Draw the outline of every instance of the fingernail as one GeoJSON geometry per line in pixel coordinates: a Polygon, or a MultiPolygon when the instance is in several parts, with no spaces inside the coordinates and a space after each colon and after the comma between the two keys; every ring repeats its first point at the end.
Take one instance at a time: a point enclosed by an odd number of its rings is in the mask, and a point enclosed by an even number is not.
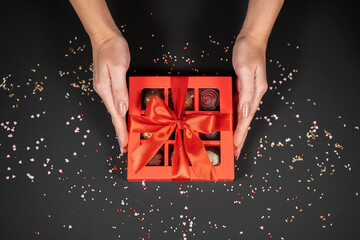
{"type": "Polygon", "coordinates": [[[247,118],[249,113],[249,105],[248,103],[244,103],[242,106],[241,113],[241,117],[243,118],[247,118]]]}
{"type": "Polygon", "coordinates": [[[120,115],[120,116],[125,117],[126,113],[126,103],[123,101],[119,101],[118,103],[117,110],[120,115]]]}
{"type": "Polygon", "coordinates": [[[119,157],[121,158],[123,155],[124,150],[122,146],[120,145],[119,144],[120,148],[120,153],[119,157]]]}
{"type": "Polygon", "coordinates": [[[234,156],[234,159],[237,160],[239,159],[240,153],[240,151],[238,154],[234,156]]]}
{"type": "Polygon", "coordinates": [[[236,153],[238,148],[234,146],[234,154],[235,160],[238,160],[240,153],[240,151],[237,155],[236,153]]]}

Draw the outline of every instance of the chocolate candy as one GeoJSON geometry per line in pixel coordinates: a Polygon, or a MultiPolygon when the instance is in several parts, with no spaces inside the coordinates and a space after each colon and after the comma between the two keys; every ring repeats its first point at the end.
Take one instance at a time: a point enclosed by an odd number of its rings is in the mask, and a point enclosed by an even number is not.
{"type": "Polygon", "coordinates": [[[156,133],[145,132],[147,133],[141,133],[141,137],[144,139],[148,139],[154,134],[156,133]]]}
{"type": "Polygon", "coordinates": [[[147,88],[142,90],[142,100],[143,108],[147,108],[146,107],[149,102],[151,98],[151,97],[156,96],[161,98],[164,99],[163,93],[163,89],[147,88]]]}
{"type": "MultiPolygon", "coordinates": [[[[194,110],[194,97],[195,99],[194,90],[192,89],[188,89],[187,92],[185,103],[185,110],[189,111],[194,110]]],[[[171,92],[169,92],[169,107],[172,109],[174,109],[173,102],[173,100],[171,92]]]]}
{"type": "Polygon", "coordinates": [[[147,166],[158,166],[163,165],[163,163],[164,157],[162,153],[158,152],[159,153],[156,153],[154,157],[148,162],[147,166]]]}
{"type": "Polygon", "coordinates": [[[219,131],[215,131],[212,133],[201,133],[200,131],[199,136],[199,137],[204,140],[219,140],[220,138],[220,133],[219,131]]]}
{"type": "Polygon", "coordinates": [[[210,89],[204,89],[200,91],[199,96],[199,104],[201,109],[207,111],[212,111],[216,109],[219,105],[219,93],[217,89],[213,89],[209,88],[210,89]]]}
{"type": "Polygon", "coordinates": [[[217,147],[206,147],[206,151],[210,160],[210,161],[214,167],[215,166],[216,166],[220,164],[220,159],[219,148],[217,147]]]}
{"type": "Polygon", "coordinates": [[[187,92],[187,94],[185,104],[185,110],[194,110],[194,93],[192,89],[189,89],[187,92]]]}

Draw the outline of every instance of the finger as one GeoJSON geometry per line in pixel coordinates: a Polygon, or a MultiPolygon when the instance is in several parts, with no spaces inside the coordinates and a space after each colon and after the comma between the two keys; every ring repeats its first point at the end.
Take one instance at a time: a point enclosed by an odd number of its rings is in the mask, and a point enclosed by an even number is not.
{"type": "Polygon", "coordinates": [[[248,133],[248,131],[246,131],[245,135],[243,137],[242,141],[242,145],[238,146],[240,147],[235,147],[234,145],[234,155],[236,158],[237,161],[239,157],[244,144],[246,138],[248,133]]]}
{"type": "Polygon", "coordinates": [[[119,129],[117,130],[119,142],[123,149],[123,152],[126,152],[126,147],[128,143],[128,135],[126,121],[126,114],[128,110],[129,102],[128,91],[126,83],[126,72],[127,70],[120,67],[111,67],[109,70],[111,78],[111,82],[113,99],[116,110],[119,117],[115,127],[119,129]]]}
{"type": "MultiPolygon", "coordinates": [[[[115,106],[114,101],[110,79],[110,75],[106,66],[97,66],[96,69],[96,74],[94,77],[94,88],[95,90],[102,99],[105,105],[111,116],[112,122],[115,128],[116,134],[119,138],[120,132],[119,126],[121,125],[121,121],[120,116],[117,111],[115,106]]],[[[121,157],[124,151],[119,139],[120,151],[120,155],[121,157]]],[[[125,142],[127,142],[127,135],[125,138],[125,142]]]]}
{"type": "Polygon", "coordinates": [[[238,99],[237,114],[237,125],[234,134],[234,147],[238,149],[234,154],[238,155],[241,146],[243,142],[243,138],[247,131],[251,121],[250,115],[250,111],[252,107],[252,102],[254,97],[255,87],[254,73],[248,68],[243,68],[237,71],[237,78],[236,82],[237,82],[236,86],[238,90],[238,95],[239,101],[238,99]]]}
{"type": "Polygon", "coordinates": [[[260,104],[261,100],[267,89],[266,72],[265,67],[258,67],[258,68],[255,75],[255,89],[253,99],[251,105],[252,106],[249,112],[249,116],[245,118],[240,118],[238,125],[239,129],[246,129],[246,132],[243,134],[241,131],[242,136],[239,145],[235,145],[237,157],[239,156],[242,147],[243,147],[247,134],[250,124],[260,104]],[[243,126],[239,126],[239,124],[243,124],[243,126]]]}
{"type": "Polygon", "coordinates": [[[238,122],[236,129],[234,133],[234,150],[235,148],[234,154],[236,157],[237,158],[239,157],[241,150],[243,146],[249,129],[250,123],[251,123],[253,114],[250,114],[249,116],[245,118],[240,116],[238,122]]]}

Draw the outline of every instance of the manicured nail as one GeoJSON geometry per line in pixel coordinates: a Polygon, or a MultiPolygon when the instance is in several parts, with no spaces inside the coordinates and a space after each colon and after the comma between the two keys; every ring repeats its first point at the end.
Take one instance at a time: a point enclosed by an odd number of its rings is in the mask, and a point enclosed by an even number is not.
{"type": "Polygon", "coordinates": [[[247,118],[249,113],[249,105],[248,103],[244,103],[242,106],[241,113],[241,117],[243,118],[247,118]]]}
{"type": "Polygon", "coordinates": [[[119,158],[121,158],[123,156],[124,150],[122,146],[120,145],[119,144],[120,148],[120,153],[119,158]]]}
{"type": "Polygon", "coordinates": [[[234,156],[235,160],[238,160],[240,153],[240,151],[237,155],[236,153],[238,148],[234,146],[234,156]]]}
{"type": "Polygon", "coordinates": [[[123,101],[119,101],[118,103],[117,110],[120,115],[120,116],[125,117],[126,115],[126,103],[123,101]]]}
{"type": "Polygon", "coordinates": [[[239,158],[241,151],[240,151],[236,159],[237,160],[239,160],[239,158]]]}

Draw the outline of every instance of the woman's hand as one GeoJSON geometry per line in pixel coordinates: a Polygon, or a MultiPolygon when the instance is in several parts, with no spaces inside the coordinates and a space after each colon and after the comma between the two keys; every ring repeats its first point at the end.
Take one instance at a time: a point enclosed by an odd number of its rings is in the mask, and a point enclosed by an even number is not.
{"type": "Polygon", "coordinates": [[[91,39],[93,51],[93,61],[94,65],[93,70],[94,71],[93,84],[94,89],[102,99],[111,116],[112,120],[120,146],[120,156],[127,151],[128,137],[126,121],[126,113],[128,110],[129,102],[128,91],[126,81],[126,73],[129,67],[130,61],[130,51],[127,42],[120,32],[121,31],[116,31],[108,37],[102,37],[101,40],[95,40],[91,39]]]}
{"type": "Polygon", "coordinates": [[[261,40],[255,36],[239,34],[234,45],[232,61],[236,76],[236,88],[237,92],[234,97],[234,103],[237,104],[237,122],[236,128],[234,134],[234,154],[237,160],[241,150],[245,141],[250,124],[259,106],[260,102],[268,87],[266,76],[266,62],[265,58],[266,42],[261,40]]]}

